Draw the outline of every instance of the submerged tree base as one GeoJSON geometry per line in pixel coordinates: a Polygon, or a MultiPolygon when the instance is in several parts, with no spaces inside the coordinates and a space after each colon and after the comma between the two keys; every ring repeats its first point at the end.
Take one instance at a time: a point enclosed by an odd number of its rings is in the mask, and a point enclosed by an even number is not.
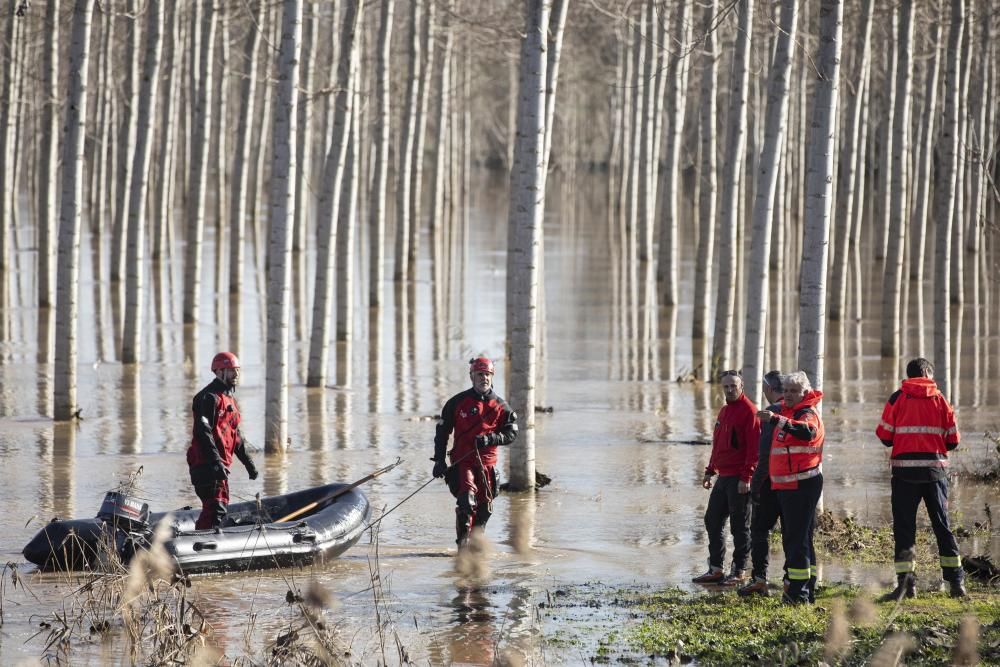
{"type": "Polygon", "coordinates": [[[910,665],[952,665],[957,643],[966,654],[977,651],[983,664],[1000,663],[1000,598],[995,587],[973,585],[966,600],[953,600],[944,593],[921,591],[915,599],[905,599],[901,604],[872,602],[871,593],[855,586],[820,586],[815,606],[789,606],[780,603],[780,597],[741,599],[733,591],[720,594],[667,590],[612,589],[596,584],[561,588],[538,606],[549,655],[556,648],[561,656],[574,653],[587,661],[603,663],[690,662],[718,665],[747,664],[828,664],[859,665],[871,663],[881,650],[902,654],[900,659],[910,665]],[[979,626],[977,643],[959,641],[961,623],[972,616],[977,622],[966,621],[966,628],[979,626]]]}

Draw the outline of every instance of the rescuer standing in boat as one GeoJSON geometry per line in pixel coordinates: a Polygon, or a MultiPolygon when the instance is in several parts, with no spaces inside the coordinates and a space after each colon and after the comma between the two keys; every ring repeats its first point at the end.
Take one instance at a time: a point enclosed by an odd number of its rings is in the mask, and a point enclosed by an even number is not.
{"type": "Polygon", "coordinates": [[[446,479],[452,495],[456,497],[456,541],[460,548],[466,545],[473,529],[483,530],[493,511],[492,502],[499,488],[495,468],[497,461],[497,447],[508,445],[516,439],[518,431],[516,415],[503,398],[493,391],[494,364],[486,357],[471,359],[469,373],[473,386],[449,399],[442,409],[435,436],[433,477],[446,479]],[[446,464],[446,454],[449,438],[453,432],[454,436],[453,446],[448,455],[451,465],[446,464]]]}
{"type": "Polygon", "coordinates": [[[234,394],[240,379],[240,362],[232,352],[221,352],[213,358],[211,366],[216,378],[195,396],[192,403],[193,419],[193,435],[187,454],[191,480],[202,503],[202,510],[196,522],[196,529],[222,528],[227,512],[230,498],[228,480],[234,455],[244,464],[251,480],[258,478],[258,472],[247,450],[247,442],[240,429],[241,415],[234,394]]]}

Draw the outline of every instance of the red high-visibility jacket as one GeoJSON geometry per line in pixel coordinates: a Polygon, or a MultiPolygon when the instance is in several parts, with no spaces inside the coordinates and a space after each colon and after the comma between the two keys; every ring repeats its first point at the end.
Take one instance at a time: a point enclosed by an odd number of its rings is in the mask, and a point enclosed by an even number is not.
{"type": "Polygon", "coordinates": [[[710,460],[705,470],[706,476],[717,473],[721,476],[738,476],[743,482],[749,482],[757,464],[759,439],[761,427],[759,419],[756,415],[757,407],[744,393],[735,402],[724,405],[719,413],[713,434],[713,445],[710,460]]]}
{"type": "Polygon", "coordinates": [[[819,475],[821,471],[822,451],[825,438],[824,427],[819,414],[815,407],[822,399],[822,391],[812,390],[806,393],[802,401],[795,406],[789,407],[783,401],[781,412],[773,418],[774,428],[769,464],[772,490],[788,490],[798,488],[799,481],[819,475]]]}
{"type": "Polygon", "coordinates": [[[953,408],[939,391],[933,378],[907,378],[902,382],[901,389],[894,392],[885,405],[880,423],[876,429],[876,435],[888,446],[892,446],[891,461],[893,468],[942,468],[948,465],[947,452],[956,448],[960,441],[960,436],[955,419],[953,408]]]}

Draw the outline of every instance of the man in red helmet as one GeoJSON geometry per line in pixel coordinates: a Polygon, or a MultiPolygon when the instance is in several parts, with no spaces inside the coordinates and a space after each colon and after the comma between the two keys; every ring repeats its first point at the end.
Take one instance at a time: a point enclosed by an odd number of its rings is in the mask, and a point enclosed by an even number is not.
{"type": "Polygon", "coordinates": [[[241,415],[234,394],[240,379],[240,362],[232,352],[221,352],[213,358],[211,366],[216,378],[195,396],[192,403],[193,419],[193,435],[187,454],[191,480],[202,503],[202,511],[196,522],[196,529],[222,528],[228,510],[229,496],[228,476],[234,455],[244,464],[251,480],[258,478],[258,472],[247,450],[247,442],[240,429],[241,415]]]}
{"type": "Polygon", "coordinates": [[[492,501],[498,489],[495,467],[497,460],[497,447],[511,444],[516,439],[518,431],[516,414],[492,388],[494,365],[487,357],[481,357],[470,360],[470,376],[472,387],[452,397],[445,403],[436,427],[433,476],[437,478],[445,477],[452,495],[456,497],[456,541],[460,548],[467,544],[470,533],[473,529],[483,530],[492,513],[492,501]],[[448,454],[452,465],[446,465],[445,459],[449,438],[454,431],[453,447],[448,454]]]}

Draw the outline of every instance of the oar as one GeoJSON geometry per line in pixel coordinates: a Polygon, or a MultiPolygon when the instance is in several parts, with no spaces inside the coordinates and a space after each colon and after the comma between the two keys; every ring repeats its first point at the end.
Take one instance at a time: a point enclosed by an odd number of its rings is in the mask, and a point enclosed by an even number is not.
{"type": "Polygon", "coordinates": [[[310,503],[301,508],[286,515],[278,519],[275,523],[289,521],[322,504],[326,503],[391,470],[402,463],[402,459],[397,457],[397,461],[390,465],[375,471],[344,488],[338,490],[319,500],[310,503]]]}

